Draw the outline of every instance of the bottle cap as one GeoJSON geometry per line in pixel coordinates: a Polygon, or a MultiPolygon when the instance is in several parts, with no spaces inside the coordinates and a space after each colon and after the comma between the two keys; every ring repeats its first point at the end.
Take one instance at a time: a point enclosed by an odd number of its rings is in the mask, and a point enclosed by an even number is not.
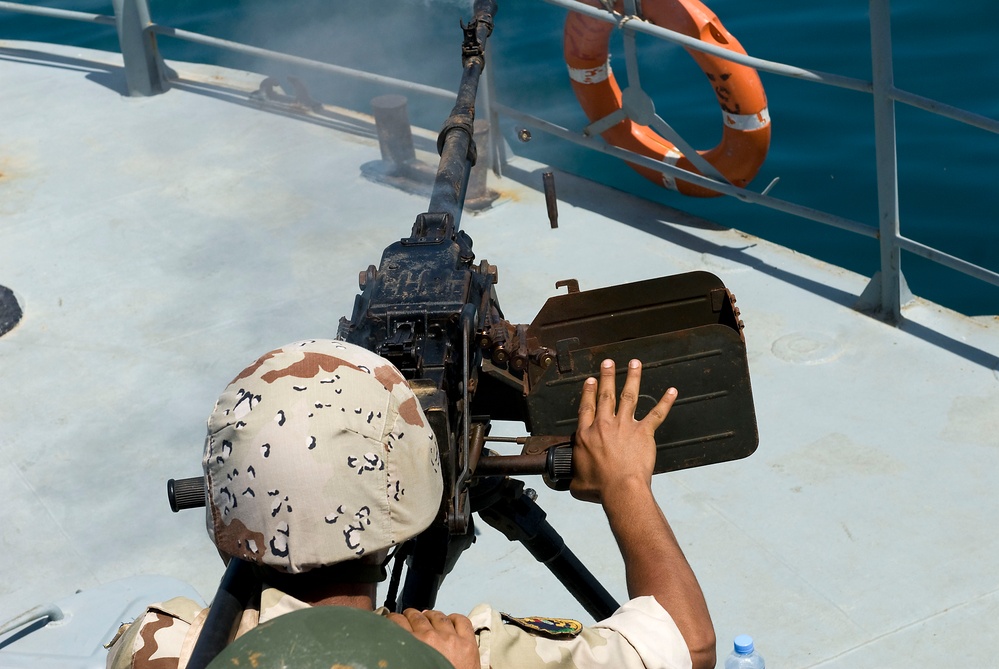
{"type": "Polygon", "coordinates": [[[734,651],[740,654],[751,654],[754,650],[754,645],[753,638],[749,635],[743,634],[736,637],[734,641],[734,651]]]}

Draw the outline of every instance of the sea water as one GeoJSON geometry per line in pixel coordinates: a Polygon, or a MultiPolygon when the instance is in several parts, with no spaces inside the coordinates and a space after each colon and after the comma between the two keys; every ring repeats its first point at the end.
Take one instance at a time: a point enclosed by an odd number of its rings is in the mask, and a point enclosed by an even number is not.
{"type": "MultiPolygon", "coordinates": [[[[154,22],[455,90],[459,76],[459,18],[469,18],[469,0],[170,0],[148,0],[154,22]]],[[[771,195],[876,227],[879,219],[875,173],[872,101],[870,95],[762,73],[774,130],[768,159],[750,187],[758,191],[779,177],[771,195]]],[[[999,136],[897,103],[897,151],[902,235],[993,270],[999,270],[999,190],[999,136]]],[[[994,40],[996,11],[992,0],[960,0],[946,7],[930,0],[896,2],[891,15],[896,87],[999,119],[999,44],[994,40]]],[[[730,198],[696,199],[663,190],[641,178],[620,161],[535,132],[530,144],[517,143],[512,123],[503,123],[502,132],[518,153],[544,159],[558,167],[777,242],[869,276],[880,267],[876,241],[730,198]]],[[[708,0],[707,4],[752,56],[867,80],[871,78],[868,4],[859,0],[765,1],[708,0]]],[[[498,100],[578,131],[587,123],[572,94],[562,56],[563,10],[535,0],[500,0],[489,64],[496,72],[498,100]]],[[[720,114],[712,91],[700,70],[681,48],[640,35],[638,39],[642,87],[652,95],[658,112],[696,148],[710,148],[720,139],[720,114]]],[[[901,269],[914,293],[968,314],[999,314],[999,289],[903,252],[901,269]]],[[[53,41],[117,51],[115,31],[107,27],[0,12],[0,39],[53,41]]],[[[160,36],[159,46],[167,58],[215,63],[283,76],[292,71],[279,65],[160,36]]],[[[331,76],[299,71],[317,100],[366,110],[374,89],[331,76]]],[[[413,121],[435,129],[451,107],[446,101],[422,103],[410,102],[413,121]]],[[[46,5],[110,15],[110,0],[46,0],[46,5]]],[[[626,79],[620,35],[611,41],[612,62],[620,81],[626,79]]]]}

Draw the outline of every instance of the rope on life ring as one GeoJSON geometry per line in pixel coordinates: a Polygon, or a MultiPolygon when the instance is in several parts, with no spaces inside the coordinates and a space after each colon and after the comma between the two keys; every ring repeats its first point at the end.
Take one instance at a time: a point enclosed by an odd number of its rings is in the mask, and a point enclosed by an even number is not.
{"type": "MultiPolygon", "coordinates": [[[[745,187],[758,172],[768,152],[771,129],[765,92],[756,70],[703,52],[686,49],[710,81],[723,114],[723,135],[720,143],[712,149],[697,152],[734,186],[745,187]]],[[[573,89],[580,104],[590,121],[594,122],[622,109],[622,93],[609,64],[609,37],[615,25],[570,11],[564,29],[564,55],[573,89]]],[[[747,54],[742,46],[722,25],[714,13],[697,0],[642,0],[644,19],[656,25],[741,54],[747,54]]],[[[647,126],[626,118],[600,134],[608,143],[699,174],[703,173],[677,147],[647,126]]],[[[632,168],[654,183],[690,196],[705,197],[719,196],[718,192],[680,180],[676,180],[652,169],[628,163],[632,168]]],[[[601,0],[583,0],[596,7],[603,7],[601,0]]],[[[622,0],[617,0],[615,10],[621,11],[622,0]]]]}

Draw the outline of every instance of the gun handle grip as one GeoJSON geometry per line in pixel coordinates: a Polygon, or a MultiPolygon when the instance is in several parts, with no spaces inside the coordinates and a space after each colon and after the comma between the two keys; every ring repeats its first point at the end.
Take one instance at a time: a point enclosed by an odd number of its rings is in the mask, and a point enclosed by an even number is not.
{"type": "Polygon", "coordinates": [[[573,476],[573,446],[559,446],[548,448],[544,478],[546,484],[553,489],[563,491],[568,490],[573,476]]]}
{"type": "Polygon", "coordinates": [[[207,493],[203,476],[179,479],[168,479],[167,484],[167,493],[171,511],[177,512],[183,509],[206,507],[207,503],[207,493]]]}

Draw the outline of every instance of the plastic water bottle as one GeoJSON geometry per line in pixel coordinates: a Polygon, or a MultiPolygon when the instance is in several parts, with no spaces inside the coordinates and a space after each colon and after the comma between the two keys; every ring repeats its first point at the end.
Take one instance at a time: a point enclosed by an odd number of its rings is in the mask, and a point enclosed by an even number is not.
{"type": "Polygon", "coordinates": [[[755,651],[754,644],[752,637],[748,635],[740,635],[735,638],[733,651],[726,660],[724,665],[725,669],[765,669],[765,663],[763,657],[755,651]]]}

